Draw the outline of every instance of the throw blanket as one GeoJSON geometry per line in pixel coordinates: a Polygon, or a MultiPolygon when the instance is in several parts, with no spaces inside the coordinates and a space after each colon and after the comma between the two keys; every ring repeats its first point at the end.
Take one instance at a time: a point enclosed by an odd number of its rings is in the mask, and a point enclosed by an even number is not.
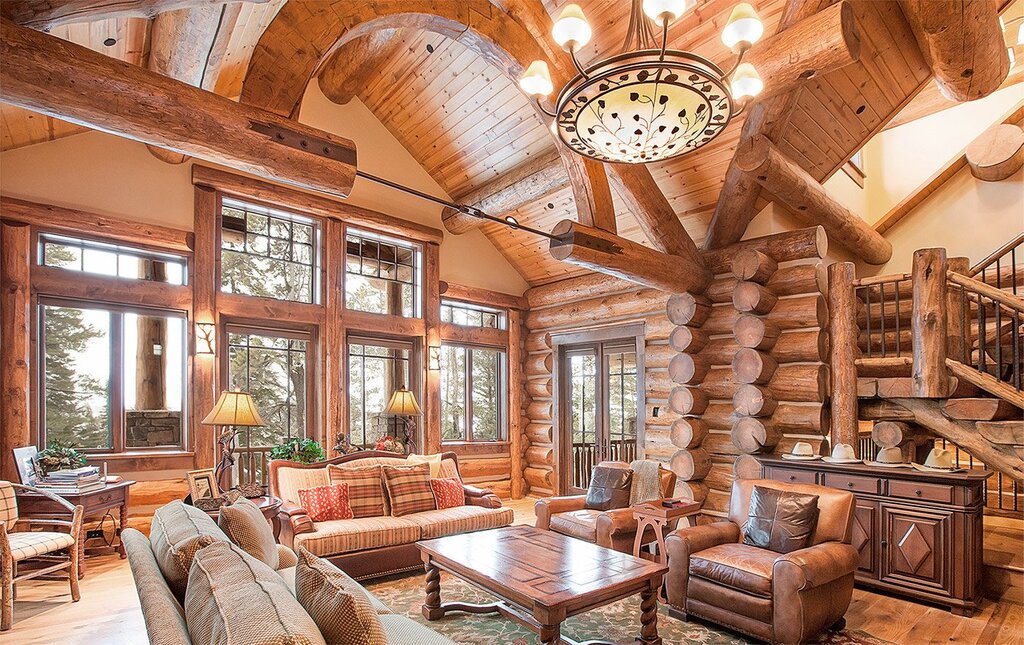
{"type": "Polygon", "coordinates": [[[633,480],[630,498],[630,506],[654,499],[658,499],[662,497],[659,472],[660,466],[658,462],[647,460],[636,460],[629,465],[633,473],[633,480]]]}

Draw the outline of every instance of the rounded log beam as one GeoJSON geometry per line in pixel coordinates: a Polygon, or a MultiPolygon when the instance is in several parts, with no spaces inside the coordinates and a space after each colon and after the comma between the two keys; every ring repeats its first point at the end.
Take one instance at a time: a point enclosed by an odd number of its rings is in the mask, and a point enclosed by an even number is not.
{"type": "Polygon", "coordinates": [[[680,480],[687,481],[702,480],[709,472],[712,464],[710,455],[707,451],[699,448],[689,450],[685,449],[677,451],[671,460],[670,467],[680,480]]]}
{"type": "Polygon", "coordinates": [[[819,225],[793,230],[737,242],[721,248],[704,252],[705,265],[715,275],[731,272],[731,264],[736,255],[746,249],[756,249],[766,254],[778,263],[790,261],[825,257],[828,250],[828,237],[824,228],[819,225]]]}
{"type": "Polygon", "coordinates": [[[686,293],[678,293],[670,296],[666,306],[666,312],[670,321],[678,325],[686,325],[699,328],[707,319],[711,312],[711,303],[704,297],[686,293]]]}
{"type": "Polygon", "coordinates": [[[768,417],[774,412],[778,405],[776,400],[769,390],[765,387],[752,384],[744,384],[739,386],[732,398],[733,407],[738,415],[757,417],[768,417]]]}
{"type": "Polygon", "coordinates": [[[778,444],[782,437],[782,432],[769,420],[765,420],[749,417],[745,417],[737,420],[732,429],[731,434],[732,441],[741,452],[747,454],[759,454],[771,451],[774,446],[778,444]]]}
{"type": "Polygon", "coordinates": [[[692,385],[700,383],[709,370],[709,365],[706,359],[702,357],[688,354],[677,354],[671,361],[669,365],[669,372],[670,376],[675,383],[683,385],[692,385]]]}
{"type": "Polygon", "coordinates": [[[525,434],[532,444],[548,444],[552,443],[552,425],[543,423],[529,423],[526,427],[525,434]]]}
{"type": "Polygon", "coordinates": [[[734,290],[732,299],[734,308],[738,311],[745,313],[766,314],[770,312],[779,299],[767,288],[754,282],[743,281],[737,283],[734,290]]]}
{"type": "Polygon", "coordinates": [[[748,348],[742,348],[733,356],[732,367],[736,375],[736,381],[740,384],[765,384],[769,382],[778,368],[778,363],[766,353],[748,348]]]}
{"type": "Polygon", "coordinates": [[[764,285],[778,269],[778,264],[767,254],[755,249],[745,249],[736,255],[732,262],[732,273],[737,280],[753,282],[764,285]]]}
{"type": "Polygon", "coordinates": [[[674,328],[669,337],[669,344],[671,348],[678,352],[698,353],[706,347],[709,341],[707,334],[700,329],[690,326],[682,325],[674,328]]]}
{"type": "Polygon", "coordinates": [[[694,387],[680,386],[673,388],[669,396],[669,406],[672,411],[678,414],[687,415],[700,415],[704,413],[708,406],[709,399],[706,394],[699,389],[694,387]]]}
{"type": "Polygon", "coordinates": [[[733,326],[733,334],[739,346],[762,350],[769,350],[776,344],[781,332],[778,326],[768,320],[749,314],[745,314],[738,317],[733,326]]]}
{"type": "Polygon", "coordinates": [[[684,417],[676,420],[671,426],[670,437],[672,444],[678,448],[683,449],[690,449],[699,447],[708,433],[708,426],[704,420],[698,417],[684,417]]]}
{"type": "Polygon", "coordinates": [[[677,481],[674,493],[674,497],[697,502],[702,502],[706,499],[709,492],[708,486],[701,481],[677,481]]]}
{"type": "Polygon", "coordinates": [[[976,178],[990,182],[998,182],[1011,176],[1024,166],[1024,129],[1017,125],[1004,123],[991,127],[967,146],[965,154],[972,173],[976,178]]]}
{"type": "Polygon", "coordinates": [[[737,456],[733,464],[733,474],[736,479],[760,479],[762,475],[761,463],[753,456],[744,454],[737,456]]]}

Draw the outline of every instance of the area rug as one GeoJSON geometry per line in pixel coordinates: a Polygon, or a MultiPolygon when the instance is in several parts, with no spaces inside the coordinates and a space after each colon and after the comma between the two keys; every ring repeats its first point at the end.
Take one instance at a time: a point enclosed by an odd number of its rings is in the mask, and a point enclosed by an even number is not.
{"type": "MultiPolygon", "coordinates": [[[[437,621],[428,621],[422,617],[421,606],[424,600],[424,580],[422,574],[380,579],[365,586],[394,611],[406,615],[457,642],[475,645],[535,645],[539,642],[535,633],[498,614],[474,615],[463,613],[452,613],[437,621]]],[[[631,644],[639,629],[639,597],[620,601],[569,619],[562,626],[562,635],[579,641],[598,639],[631,644]]],[[[743,645],[754,642],[739,635],[698,622],[685,622],[669,617],[665,605],[659,607],[658,630],[666,645],[686,643],[713,645],[743,645]]],[[[442,602],[459,600],[474,603],[491,603],[496,598],[449,574],[442,573],[441,588],[442,602]]],[[[846,630],[835,633],[828,632],[815,642],[824,645],[892,645],[861,631],[846,630]]]]}

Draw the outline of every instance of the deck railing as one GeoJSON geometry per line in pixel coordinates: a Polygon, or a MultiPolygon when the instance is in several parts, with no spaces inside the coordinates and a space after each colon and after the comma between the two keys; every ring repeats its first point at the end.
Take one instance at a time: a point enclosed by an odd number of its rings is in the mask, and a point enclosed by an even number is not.
{"type": "Polygon", "coordinates": [[[593,468],[602,461],[616,461],[631,462],[637,458],[637,447],[635,439],[627,439],[623,440],[613,440],[608,443],[605,450],[599,451],[599,445],[592,442],[572,443],[572,484],[574,488],[586,489],[589,485],[593,468]]]}

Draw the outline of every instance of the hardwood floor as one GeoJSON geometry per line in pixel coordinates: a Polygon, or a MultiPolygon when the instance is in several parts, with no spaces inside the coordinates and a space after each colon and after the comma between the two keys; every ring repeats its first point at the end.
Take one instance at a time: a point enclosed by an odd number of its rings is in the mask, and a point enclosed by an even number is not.
{"type": "MultiPolygon", "coordinates": [[[[81,645],[142,645],[148,642],[128,563],[115,555],[89,559],[89,570],[82,582],[82,600],[72,604],[66,582],[50,581],[29,581],[20,587],[15,605],[14,629],[0,635],[2,645],[42,644],[81,645]]],[[[908,601],[901,598],[855,589],[853,602],[847,615],[848,626],[892,642],[913,645],[952,643],[967,645],[1024,645],[1024,605],[1010,600],[984,602],[981,611],[971,618],[957,617],[942,609],[908,601]]],[[[515,511],[516,523],[534,523],[533,499],[506,502],[515,511]]],[[[1010,552],[1021,542],[1012,540],[1012,534],[1005,531],[997,546],[1019,563],[1022,554],[1010,552]]]]}

